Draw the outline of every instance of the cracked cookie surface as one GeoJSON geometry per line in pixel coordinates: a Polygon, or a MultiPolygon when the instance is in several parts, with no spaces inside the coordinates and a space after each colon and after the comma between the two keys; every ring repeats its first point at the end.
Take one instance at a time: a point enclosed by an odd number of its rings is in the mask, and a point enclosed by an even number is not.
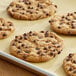
{"type": "Polygon", "coordinates": [[[63,41],[59,36],[52,32],[46,31],[41,31],[37,32],[33,31],[29,31],[31,32],[25,33],[22,35],[16,36],[14,40],[11,41],[10,46],[10,53],[13,55],[26,61],[35,62],[44,62],[49,60],[53,58],[57,55],[60,54],[63,48],[63,41]]]}
{"type": "Polygon", "coordinates": [[[76,12],[71,12],[73,13],[69,13],[65,15],[59,16],[57,15],[52,18],[53,19],[49,21],[50,23],[51,28],[56,32],[62,34],[72,35],[76,35],[76,12]]]}
{"type": "Polygon", "coordinates": [[[4,20],[6,19],[0,18],[0,39],[4,39],[8,37],[15,29],[13,23],[9,21],[4,20]]]}
{"type": "Polygon", "coordinates": [[[70,53],[64,60],[63,65],[64,69],[66,72],[68,76],[76,76],[76,53],[70,53]]]}
{"type": "Polygon", "coordinates": [[[8,14],[14,18],[16,19],[25,20],[35,20],[44,18],[54,15],[56,11],[57,5],[53,4],[50,0],[18,0],[11,2],[7,9],[8,14]]]}

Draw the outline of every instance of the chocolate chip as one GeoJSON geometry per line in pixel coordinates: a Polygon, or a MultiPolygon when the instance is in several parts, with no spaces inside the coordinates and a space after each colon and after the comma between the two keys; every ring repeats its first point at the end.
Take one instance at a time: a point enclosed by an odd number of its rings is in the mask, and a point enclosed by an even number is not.
{"type": "Polygon", "coordinates": [[[74,73],[75,74],[76,74],[76,70],[72,72],[74,73]]]}
{"type": "Polygon", "coordinates": [[[48,31],[46,31],[45,36],[46,37],[48,37],[48,31]]]}
{"type": "Polygon", "coordinates": [[[17,54],[21,52],[19,49],[17,52],[17,54]]]}
{"type": "Polygon", "coordinates": [[[30,50],[26,50],[25,53],[30,53],[30,50]]]}
{"type": "Polygon", "coordinates": [[[76,14],[76,12],[73,13],[76,14]]]}
{"type": "Polygon", "coordinates": [[[76,64],[76,61],[75,60],[72,62],[76,64]]]}
{"type": "Polygon", "coordinates": [[[62,18],[65,18],[65,16],[62,16],[62,18]]]}
{"type": "Polygon", "coordinates": [[[44,46],[43,50],[47,50],[46,46],[45,48],[44,46]]]}
{"type": "Polygon", "coordinates": [[[19,40],[16,39],[13,41],[17,42],[19,40]]]}
{"type": "Polygon", "coordinates": [[[70,71],[74,70],[70,67],[69,70],[70,71]]]}
{"type": "Polygon", "coordinates": [[[16,47],[19,49],[20,49],[20,46],[16,47]]]}
{"type": "Polygon", "coordinates": [[[53,56],[54,55],[51,51],[50,55],[53,56]]]}
{"type": "Polygon", "coordinates": [[[14,42],[12,45],[13,46],[15,46],[14,42]]]}
{"type": "Polygon", "coordinates": [[[44,33],[44,31],[39,31],[42,33],[44,33]]]}
{"type": "Polygon", "coordinates": [[[20,14],[24,15],[25,13],[24,12],[20,12],[20,14]]]}
{"type": "Polygon", "coordinates": [[[38,51],[37,54],[40,54],[41,52],[42,51],[38,51]]]}
{"type": "Polygon", "coordinates": [[[50,49],[51,47],[52,46],[47,47],[50,49]]]}
{"type": "Polygon", "coordinates": [[[11,24],[10,22],[9,26],[13,26],[12,22],[11,24]]]}
{"type": "Polygon", "coordinates": [[[64,23],[62,22],[58,23],[61,25],[64,23]]]}
{"type": "Polygon", "coordinates": [[[40,48],[36,47],[36,50],[40,50],[40,48]]]}
{"type": "Polygon", "coordinates": [[[53,21],[49,20],[49,24],[50,23],[53,21]]]}
{"type": "Polygon", "coordinates": [[[2,31],[2,28],[0,26],[0,31],[2,31]]]}
{"type": "Polygon", "coordinates": [[[54,6],[57,8],[57,5],[54,6]]]}
{"type": "Polygon", "coordinates": [[[27,38],[28,37],[24,36],[24,39],[27,40],[27,38]]]}
{"type": "Polygon", "coordinates": [[[49,36],[52,38],[53,38],[53,36],[49,36]]]}
{"type": "Polygon", "coordinates": [[[66,58],[66,61],[70,61],[69,57],[67,60],[66,58]]]}
{"type": "Polygon", "coordinates": [[[69,58],[71,58],[73,55],[74,54],[69,54],[69,58]]]}
{"type": "Polygon", "coordinates": [[[15,38],[18,38],[18,36],[15,36],[15,38]]]}
{"type": "Polygon", "coordinates": [[[49,41],[44,41],[47,43],[49,43],[49,41]]]}
{"type": "Polygon", "coordinates": [[[2,24],[2,26],[5,26],[5,24],[2,24]]]}
{"type": "Polygon", "coordinates": [[[16,12],[16,10],[12,9],[12,12],[16,12]]]}
{"type": "Polygon", "coordinates": [[[45,54],[43,53],[41,53],[40,56],[45,56],[45,54]]]}
{"type": "Polygon", "coordinates": [[[60,52],[59,50],[58,54],[62,53],[60,52]]]}
{"type": "Polygon", "coordinates": [[[60,48],[60,45],[58,45],[57,48],[60,48]]]}
{"type": "Polygon", "coordinates": [[[27,34],[25,33],[22,35],[27,36],[27,34]]]}
{"type": "Polygon", "coordinates": [[[8,35],[4,33],[3,33],[2,37],[3,36],[4,37],[8,35]]]}
{"type": "Polygon", "coordinates": [[[49,16],[48,12],[47,14],[46,12],[46,16],[49,16]]]}
{"type": "Polygon", "coordinates": [[[58,29],[61,29],[60,25],[59,27],[58,25],[58,29]]]}
{"type": "Polygon", "coordinates": [[[22,47],[26,46],[24,45],[26,44],[21,44],[22,47]]]}
{"type": "Polygon", "coordinates": [[[18,43],[21,43],[21,41],[18,41],[18,43]]]}
{"type": "Polygon", "coordinates": [[[23,39],[21,35],[19,39],[20,40],[22,40],[23,39]]]}

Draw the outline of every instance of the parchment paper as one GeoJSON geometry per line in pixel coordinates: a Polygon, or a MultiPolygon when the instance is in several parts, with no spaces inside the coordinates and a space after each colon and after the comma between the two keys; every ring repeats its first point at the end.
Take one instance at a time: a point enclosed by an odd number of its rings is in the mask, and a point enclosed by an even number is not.
{"type": "MultiPolygon", "coordinates": [[[[48,22],[50,18],[51,17],[47,18],[33,21],[27,21],[17,20],[10,17],[7,13],[6,9],[10,2],[14,0],[0,0],[0,17],[5,18],[7,20],[9,20],[13,22],[16,29],[15,32],[6,39],[0,40],[0,50],[4,51],[5,52],[9,53],[9,46],[10,42],[14,37],[15,35],[19,35],[25,33],[23,32],[28,32],[33,30],[34,31],[46,30],[50,30],[51,32],[50,28],[50,24],[48,22]]],[[[62,67],[63,59],[69,54],[67,53],[76,52],[76,36],[67,36],[59,35],[63,38],[64,42],[64,49],[60,55],[55,57],[54,59],[44,63],[31,63],[45,69],[50,70],[48,71],[52,71],[56,73],[57,73],[58,76],[66,76],[66,75],[62,67]]],[[[58,9],[57,12],[58,10],[57,14],[64,14],[69,12],[76,11],[76,0],[53,0],[54,3],[58,5],[58,9]]]]}

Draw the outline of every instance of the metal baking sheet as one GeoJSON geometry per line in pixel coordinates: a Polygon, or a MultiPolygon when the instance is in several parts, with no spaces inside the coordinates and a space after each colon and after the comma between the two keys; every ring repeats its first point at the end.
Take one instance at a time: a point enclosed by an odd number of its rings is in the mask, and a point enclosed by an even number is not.
{"type": "MultiPolygon", "coordinates": [[[[51,17],[47,18],[33,21],[17,20],[12,18],[7,14],[6,9],[10,2],[14,0],[0,0],[0,17],[4,18],[13,22],[16,29],[15,32],[6,39],[0,40],[0,50],[9,54],[9,45],[11,41],[14,37],[15,35],[19,35],[24,33],[25,32],[33,31],[48,30],[52,31],[50,28],[50,24],[48,22],[50,18],[51,17]]],[[[66,76],[66,75],[62,67],[63,60],[68,54],[72,52],[76,52],[75,49],[76,51],[76,36],[67,36],[59,35],[63,38],[64,42],[64,48],[62,52],[58,57],[57,55],[54,59],[47,62],[41,63],[30,63],[34,65],[35,65],[40,68],[47,70],[50,72],[52,72],[50,71],[54,72],[59,76],[66,76]]],[[[58,5],[57,14],[65,14],[69,12],[73,12],[76,11],[76,0],[53,0],[54,3],[58,5]]]]}

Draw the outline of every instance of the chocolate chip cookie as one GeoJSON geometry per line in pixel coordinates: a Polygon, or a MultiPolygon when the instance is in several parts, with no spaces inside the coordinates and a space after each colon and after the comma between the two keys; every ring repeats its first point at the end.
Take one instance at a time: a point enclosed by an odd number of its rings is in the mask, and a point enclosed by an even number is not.
{"type": "Polygon", "coordinates": [[[70,35],[76,35],[76,12],[71,12],[73,13],[69,13],[65,15],[59,16],[58,15],[53,17],[52,20],[49,21],[50,23],[51,28],[56,32],[58,33],[70,35]]]}
{"type": "Polygon", "coordinates": [[[37,32],[33,31],[31,31],[27,33],[22,34],[24,35],[15,36],[15,39],[11,41],[10,46],[10,53],[15,56],[26,61],[33,62],[44,62],[49,60],[53,58],[57,55],[60,54],[63,48],[63,41],[59,36],[52,32],[46,31],[41,31],[37,32]]]}
{"type": "Polygon", "coordinates": [[[56,5],[49,0],[15,0],[17,1],[13,1],[12,4],[11,2],[7,9],[9,15],[16,19],[25,20],[35,20],[44,18],[54,15],[56,11],[57,5],[56,5]]]}
{"type": "Polygon", "coordinates": [[[76,76],[76,53],[70,53],[69,56],[67,56],[64,60],[63,66],[65,71],[66,71],[67,75],[70,76],[76,76]]]}
{"type": "Polygon", "coordinates": [[[0,39],[3,39],[8,37],[15,29],[13,23],[9,21],[4,20],[6,19],[0,18],[0,39]]]}

